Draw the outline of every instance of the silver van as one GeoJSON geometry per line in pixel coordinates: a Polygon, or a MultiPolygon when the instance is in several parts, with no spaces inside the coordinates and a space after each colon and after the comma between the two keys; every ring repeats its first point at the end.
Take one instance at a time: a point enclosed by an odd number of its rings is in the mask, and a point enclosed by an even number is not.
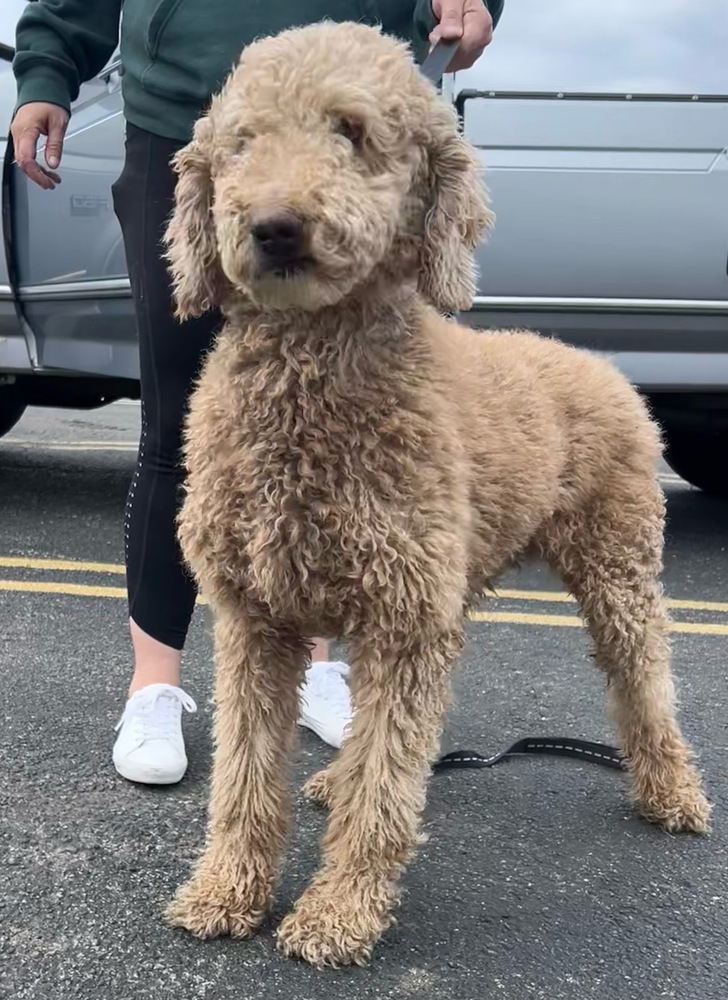
{"type": "MultiPolygon", "coordinates": [[[[466,135],[480,151],[497,218],[494,234],[480,252],[481,282],[473,309],[462,318],[476,327],[528,327],[611,357],[648,398],[665,431],[670,465],[685,479],[708,492],[728,499],[728,58],[728,21],[723,0],[707,0],[686,7],[671,0],[612,1],[607,9],[601,0],[510,0],[492,47],[473,70],[446,80],[443,88],[459,109],[466,135]]],[[[0,257],[0,435],[8,432],[28,405],[91,407],[138,394],[136,342],[121,236],[112,208],[110,188],[122,168],[123,138],[118,60],[111,63],[98,79],[84,87],[74,110],[62,164],[63,185],[51,194],[37,189],[16,171],[5,149],[2,188],[4,250],[0,257]]],[[[14,81],[7,65],[0,64],[0,155],[7,145],[7,125],[14,101],[14,81]]]]}

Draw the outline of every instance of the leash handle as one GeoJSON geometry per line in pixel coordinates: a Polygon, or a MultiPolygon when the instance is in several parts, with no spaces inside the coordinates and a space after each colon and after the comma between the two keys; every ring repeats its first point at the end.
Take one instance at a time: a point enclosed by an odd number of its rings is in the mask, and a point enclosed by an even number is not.
{"type": "Polygon", "coordinates": [[[450,40],[439,39],[420,67],[422,73],[433,83],[437,85],[451,62],[460,44],[460,39],[450,40]]]}
{"type": "Polygon", "coordinates": [[[433,766],[434,771],[459,768],[489,768],[509,757],[537,754],[575,758],[619,770],[626,770],[626,759],[619,749],[603,744],[565,737],[566,738],[524,738],[488,758],[474,751],[455,751],[442,756],[433,766]]]}

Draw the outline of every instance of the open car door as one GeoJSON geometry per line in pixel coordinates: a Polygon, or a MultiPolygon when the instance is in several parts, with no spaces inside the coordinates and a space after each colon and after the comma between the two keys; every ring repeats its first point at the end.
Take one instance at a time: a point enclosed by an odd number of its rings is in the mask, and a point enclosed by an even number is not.
{"type": "Polygon", "coordinates": [[[35,370],[95,375],[121,379],[138,379],[137,345],[121,233],[113,208],[111,186],[121,172],[124,152],[124,131],[120,85],[120,64],[114,59],[96,80],[84,86],[73,108],[60,170],[63,183],[51,192],[39,189],[11,164],[11,151],[6,157],[3,188],[4,232],[11,290],[23,326],[31,364],[35,370]]]}

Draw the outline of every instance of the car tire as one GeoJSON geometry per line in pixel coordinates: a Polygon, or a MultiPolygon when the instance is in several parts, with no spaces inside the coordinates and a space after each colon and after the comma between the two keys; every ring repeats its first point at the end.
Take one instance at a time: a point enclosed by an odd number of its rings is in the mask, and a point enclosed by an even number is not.
{"type": "Polygon", "coordinates": [[[667,446],[665,457],[672,470],[687,482],[708,494],[728,501],[728,432],[724,425],[713,429],[694,427],[666,427],[667,446]]]}
{"type": "Polygon", "coordinates": [[[4,386],[0,385],[0,438],[7,434],[17,423],[23,414],[26,408],[26,402],[24,396],[18,392],[14,385],[4,386]]]}

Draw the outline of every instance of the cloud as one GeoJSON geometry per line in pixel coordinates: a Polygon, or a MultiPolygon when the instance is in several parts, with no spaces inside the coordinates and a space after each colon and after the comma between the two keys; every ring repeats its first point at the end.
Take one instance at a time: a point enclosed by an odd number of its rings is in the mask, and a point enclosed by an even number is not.
{"type": "Polygon", "coordinates": [[[473,69],[457,76],[458,89],[464,86],[492,89],[673,91],[677,92],[728,93],[728,21],[724,0],[703,0],[688,6],[681,0],[610,0],[609,4],[599,0],[506,0],[505,11],[492,45],[473,69]]]}

